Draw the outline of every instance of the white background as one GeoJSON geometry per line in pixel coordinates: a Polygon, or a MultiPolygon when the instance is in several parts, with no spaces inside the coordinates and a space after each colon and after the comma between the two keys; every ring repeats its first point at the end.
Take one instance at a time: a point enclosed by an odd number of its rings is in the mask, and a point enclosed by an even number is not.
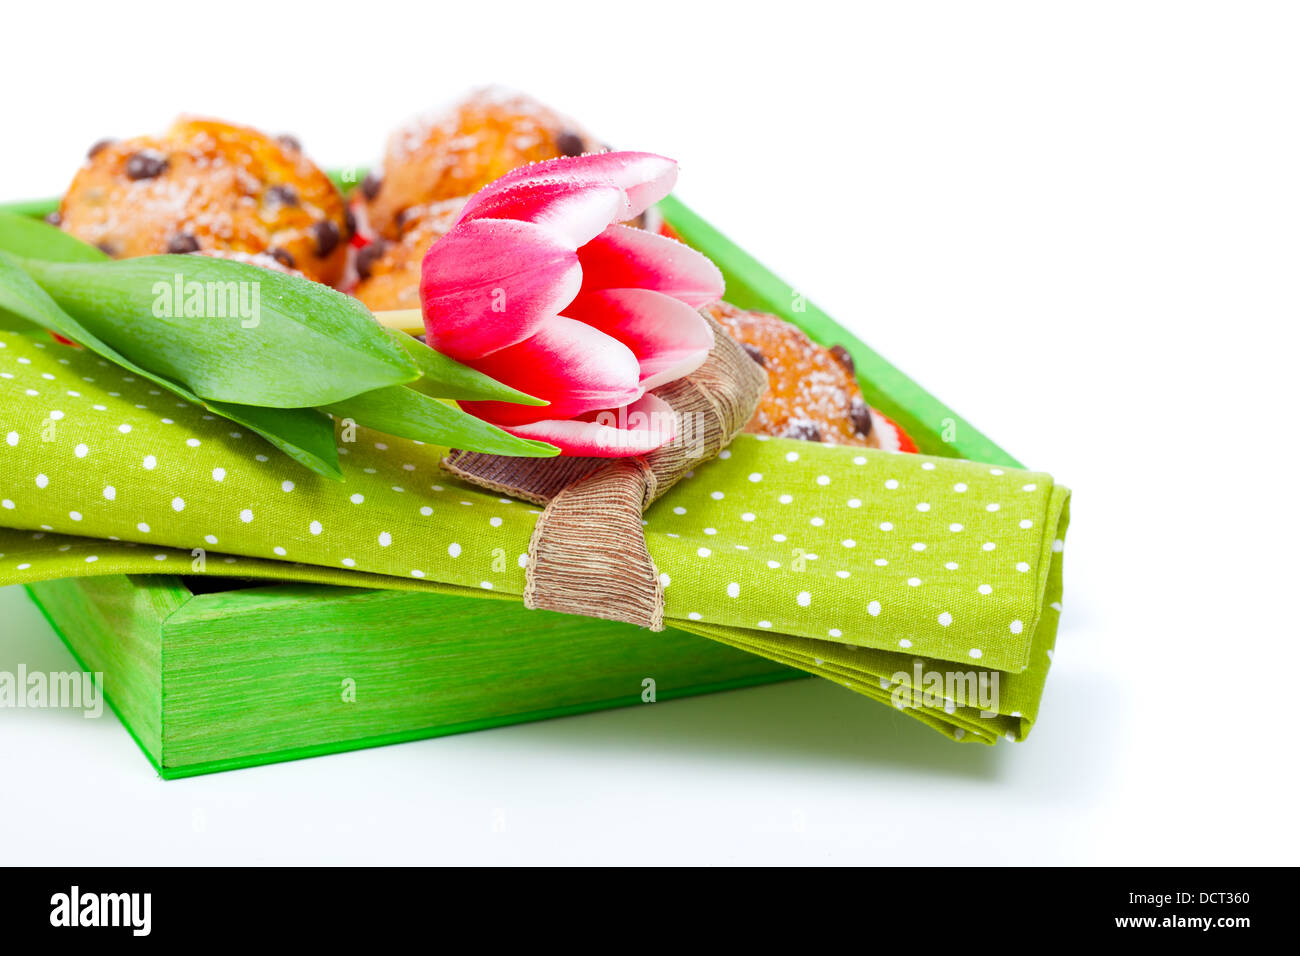
{"type": "MultiPolygon", "coordinates": [[[[117,721],[54,711],[0,712],[0,858],[8,862],[812,862],[975,865],[1002,863],[1296,863],[1297,504],[1295,358],[1300,241],[1300,29],[1287,5],[1259,3],[708,4],[541,4],[291,5],[297,16],[268,3],[95,4],[74,15],[47,4],[10,5],[0,70],[3,190],[14,198],[59,193],[92,140],[158,130],[183,109],[296,133],[323,166],[372,160],[395,122],[484,81],[524,87],[620,146],[664,152],[682,162],[681,197],[1030,466],[1048,470],[1075,490],[1063,624],[1038,726],[1024,745],[956,746],[912,721],[824,682],[807,681],[174,782],[159,781],[117,721]]],[[[18,590],[0,591],[0,668],[67,669],[71,661],[18,590]]]]}

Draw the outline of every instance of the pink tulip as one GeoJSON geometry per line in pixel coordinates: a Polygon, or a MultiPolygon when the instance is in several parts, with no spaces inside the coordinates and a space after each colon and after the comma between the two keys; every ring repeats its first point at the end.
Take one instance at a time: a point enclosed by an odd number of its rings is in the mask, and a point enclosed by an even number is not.
{"type": "Polygon", "coordinates": [[[675,161],[649,153],[611,152],[545,161],[522,167],[489,184],[470,199],[453,229],[429,248],[422,265],[421,300],[429,345],[499,380],[551,403],[543,408],[496,402],[463,402],[464,409],[517,435],[552,442],[568,455],[615,457],[646,453],[674,439],[677,425],[670,408],[650,390],[694,372],[713,346],[713,332],[697,309],[722,297],[723,276],[708,258],[672,239],[621,224],[668,194],[678,177],[675,161]]]}

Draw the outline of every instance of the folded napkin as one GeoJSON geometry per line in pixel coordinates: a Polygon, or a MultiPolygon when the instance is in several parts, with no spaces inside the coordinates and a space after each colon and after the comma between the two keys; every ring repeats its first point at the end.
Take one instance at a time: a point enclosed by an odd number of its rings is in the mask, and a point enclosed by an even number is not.
{"type": "MultiPolygon", "coordinates": [[[[1059,619],[1069,492],[1043,473],[952,460],[744,435],[664,495],[645,514],[646,543],[663,585],[668,624],[816,674],[893,705],[958,740],[1023,739],[1036,717],[1059,619]]],[[[537,507],[457,481],[439,468],[446,449],[357,429],[338,429],[344,481],[335,483],[306,471],[256,437],[86,352],[12,333],[0,333],[0,585],[79,575],[135,573],[204,574],[520,598],[537,507]]]]}

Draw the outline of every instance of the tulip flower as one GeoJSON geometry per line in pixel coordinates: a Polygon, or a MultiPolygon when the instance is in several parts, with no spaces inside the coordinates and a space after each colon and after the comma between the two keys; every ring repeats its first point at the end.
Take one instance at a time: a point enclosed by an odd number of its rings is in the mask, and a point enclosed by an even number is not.
{"type": "Polygon", "coordinates": [[[713,332],[698,308],[720,298],[725,284],[719,271],[705,256],[672,239],[622,224],[668,194],[678,177],[675,161],[645,152],[610,152],[545,161],[521,167],[488,185],[470,199],[454,227],[431,246],[423,262],[420,292],[428,345],[498,380],[550,403],[542,408],[489,401],[462,402],[463,409],[521,437],[551,442],[568,455],[611,457],[641,454],[674,440],[677,416],[652,390],[697,370],[713,347],[713,332]]]}

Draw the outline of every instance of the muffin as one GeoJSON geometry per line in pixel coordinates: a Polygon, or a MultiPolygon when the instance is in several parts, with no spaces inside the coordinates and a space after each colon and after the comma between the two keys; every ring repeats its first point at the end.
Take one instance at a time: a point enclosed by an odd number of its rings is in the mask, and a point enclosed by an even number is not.
{"type": "Polygon", "coordinates": [[[813,342],[802,330],[772,314],[741,310],[723,301],[707,307],[703,310],[717,320],[768,373],[769,388],[745,431],[779,437],[899,451],[916,451],[916,447],[900,428],[866,403],[856,377],[853,359],[843,347],[826,348],[813,342]]]}
{"type": "Polygon", "coordinates": [[[266,255],[316,281],[335,285],[343,275],[351,229],[343,200],[333,183],[306,157],[293,137],[274,138],[255,130],[215,120],[182,117],[162,137],[139,137],[118,142],[102,141],[93,146],[62,201],[56,218],[63,229],[119,258],[165,253],[220,252],[266,255]]]}
{"type": "Polygon", "coordinates": [[[400,236],[395,239],[377,238],[358,250],[355,260],[358,282],[352,293],[373,311],[421,308],[419,288],[423,258],[429,247],[451,229],[466,201],[465,196],[429,204],[409,207],[403,212],[399,222],[400,236]]]}
{"type": "Polygon", "coordinates": [[[506,173],[529,162],[599,151],[605,147],[574,123],[525,95],[494,89],[477,90],[446,112],[419,117],[391,134],[380,172],[373,173],[360,185],[369,225],[376,235],[390,240],[401,238],[401,213],[412,208],[471,194],[506,173]]]}

